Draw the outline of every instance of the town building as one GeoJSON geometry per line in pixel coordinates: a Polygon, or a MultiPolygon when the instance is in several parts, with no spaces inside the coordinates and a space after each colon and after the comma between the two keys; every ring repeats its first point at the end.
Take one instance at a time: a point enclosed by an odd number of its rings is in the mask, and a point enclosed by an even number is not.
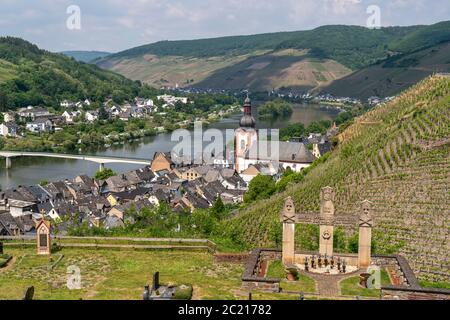
{"type": "Polygon", "coordinates": [[[4,137],[16,137],[18,133],[18,126],[14,123],[10,122],[6,122],[2,124],[0,124],[0,135],[4,137]]]}
{"type": "Polygon", "coordinates": [[[256,122],[252,114],[251,100],[247,97],[244,104],[244,114],[240,121],[240,126],[236,131],[236,172],[241,173],[248,169],[250,165],[262,163],[279,163],[285,169],[289,168],[298,172],[311,165],[316,158],[306,147],[304,143],[300,142],[275,142],[269,141],[266,143],[260,143],[259,138],[259,133],[256,127],[256,122]],[[273,146],[277,146],[279,150],[272,150],[273,146]]]}

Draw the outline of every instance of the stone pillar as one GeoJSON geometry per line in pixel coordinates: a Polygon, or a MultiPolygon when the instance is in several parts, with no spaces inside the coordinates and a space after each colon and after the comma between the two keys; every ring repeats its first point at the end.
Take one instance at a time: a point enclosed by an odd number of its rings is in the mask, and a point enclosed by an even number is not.
{"type": "Polygon", "coordinates": [[[12,163],[11,158],[7,157],[5,159],[5,167],[6,169],[10,169],[12,167],[12,163]]]}
{"type": "Polygon", "coordinates": [[[334,228],[334,212],[335,214],[334,200],[335,194],[333,188],[329,186],[322,188],[320,196],[321,202],[320,215],[321,221],[320,228],[319,251],[320,254],[323,255],[327,254],[329,257],[333,256],[333,250],[334,228]]]}
{"type": "Polygon", "coordinates": [[[99,167],[99,171],[103,171],[105,168],[105,167],[104,163],[100,163],[99,167]]]}
{"type": "Polygon", "coordinates": [[[282,260],[284,264],[293,264],[295,261],[295,208],[294,203],[291,197],[290,197],[285,200],[285,204],[283,210],[282,216],[283,230],[282,253],[282,260]]]}
{"type": "Polygon", "coordinates": [[[368,268],[371,263],[371,242],[373,221],[371,213],[371,205],[372,205],[370,201],[364,200],[361,206],[361,211],[359,219],[359,237],[358,260],[358,264],[359,268],[368,268]]]}

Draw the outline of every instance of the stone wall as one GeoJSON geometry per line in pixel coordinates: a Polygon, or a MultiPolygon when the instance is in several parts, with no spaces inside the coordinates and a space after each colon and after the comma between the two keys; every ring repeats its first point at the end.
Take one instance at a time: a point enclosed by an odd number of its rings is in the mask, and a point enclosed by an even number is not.
{"type": "Polygon", "coordinates": [[[450,290],[438,289],[414,288],[403,287],[393,286],[387,286],[381,288],[381,299],[384,300],[450,300],[450,290]]]}
{"type": "Polygon", "coordinates": [[[215,254],[214,255],[214,261],[217,263],[237,263],[241,264],[246,262],[250,254],[246,253],[217,253],[215,254]]]}
{"type": "Polygon", "coordinates": [[[274,279],[266,278],[265,275],[267,270],[266,269],[268,266],[268,262],[274,260],[281,260],[281,251],[276,249],[263,249],[259,248],[252,251],[248,257],[242,278],[242,287],[250,291],[254,290],[274,292],[280,292],[280,283],[281,279],[274,279]]]}

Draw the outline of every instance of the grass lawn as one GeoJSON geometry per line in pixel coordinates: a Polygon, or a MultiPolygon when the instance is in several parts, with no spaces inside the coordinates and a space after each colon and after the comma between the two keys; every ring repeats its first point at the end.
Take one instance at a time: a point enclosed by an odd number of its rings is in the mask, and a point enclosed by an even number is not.
{"type": "MultiPolygon", "coordinates": [[[[341,292],[342,296],[352,296],[375,297],[380,297],[380,289],[370,289],[364,288],[359,285],[359,276],[343,279],[340,284],[341,292]]],[[[389,285],[390,281],[388,273],[384,269],[381,272],[381,285],[389,285]]]]}
{"type": "Polygon", "coordinates": [[[316,284],[314,280],[306,275],[300,274],[299,277],[298,281],[288,281],[286,280],[282,281],[280,285],[283,291],[300,292],[311,293],[315,293],[316,291],[316,284]]]}
{"type": "MultiPolygon", "coordinates": [[[[277,260],[278,261],[271,261],[268,267],[266,278],[277,278],[282,280],[280,286],[283,291],[297,292],[301,292],[316,293],[316,285],[315,281],[311,278],[303,274],[299,274],[299,279],[296,281],[287,281],[286,276],[285,267],[281,261],[277,260]]],[[[298,298],[298,296],[295,297],[298,298]]]]}
{"type": "Polygon", "coordinates": [[[267,278],[278,279],[286,279],[286,275],[285,268],[282,262],[283,261],[276,260],[278,261],[271,261],[268,267],[266,275],[267,278]]]}
{"type": "Polygon", "coordinates": [[[420,285],[425,288],[431,288],[446,289],[450,290],[450,282],[434,282],[424,281],[420,281],[420,285]]]}
{"type": "Polygon", "coordinates": [[[152,275],[156,271],[160,271],[160,281],[164,284],[192,284],[194,288],[194,299],[247,299],[247,294],[241,291],[241,277],[243,270],[243,266],[236,264],[214,264],[212,254],[204,252],[154,251],[63,249],[51,257],[45,256],[36,256],[34,248],[26,249],[8,249],[8,253],[16,257],[16,262],[12,267],[0,272],[0,299],[21,299],[25,288],[29,286],[35,286],[35,299],[141,299],[142,294],[145,284],[151,284],[152,275]],[[66,285],[68,277],[67,270],[68,266],[76,266],[80,268],[82,290],[69,290],[66,285]],[[56,262],[61,255],[65,256],[54,266],[53,270],[49,267],[56,262]]]}

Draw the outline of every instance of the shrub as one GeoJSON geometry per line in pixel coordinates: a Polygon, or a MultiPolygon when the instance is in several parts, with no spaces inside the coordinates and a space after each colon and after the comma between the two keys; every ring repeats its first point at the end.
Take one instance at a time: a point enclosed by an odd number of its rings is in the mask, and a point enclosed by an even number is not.
{"type": "Polygon", "coordinates": [[[191,300],[193,292],[193,288],[192,285],[181,285],[176,288],[174,296],[174,299],[179,300],[191,300]]]}

